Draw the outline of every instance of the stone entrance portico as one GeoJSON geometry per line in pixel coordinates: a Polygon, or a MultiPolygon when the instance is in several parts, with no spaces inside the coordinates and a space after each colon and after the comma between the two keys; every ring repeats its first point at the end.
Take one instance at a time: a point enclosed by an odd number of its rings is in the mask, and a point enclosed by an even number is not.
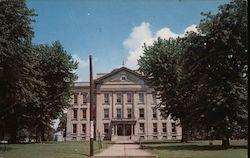
{"type": "Polygon", "coordinates": [[[130,119],[124,118],[122,119],[113,119],[111,120],[112,128],[112,132],[111,141],[124,140],[122,141],[127,140],[133,140],[135,132],[134,132],[136,121],[135,119],[130,119]]]}

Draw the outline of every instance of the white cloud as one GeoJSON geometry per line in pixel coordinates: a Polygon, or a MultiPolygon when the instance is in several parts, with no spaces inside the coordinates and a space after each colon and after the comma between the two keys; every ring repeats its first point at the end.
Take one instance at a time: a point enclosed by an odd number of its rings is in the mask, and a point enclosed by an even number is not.
{"type": "Polygon", "coordinates": [[[86,74],[84,75],[88,74],[87,71],[88,73],[89,61],[90,60],[84,60],[80,58],[78,54],[73,54],[72,56],[74,60],[78,62],[78,67],[76,71],[75,72],[78,76],[77,82],[78,81],[83,81],[83,80],[87,78],[83,75],[86,74]]]}
{"type": "Polygon", "coordinates": [[[184,30],[185,33],[193,31],[196,32],[198,32],[197,27],[196,29],[197,25],[193,24],[189,26],[184,30]]]}
{"type": "Polygon", "coordinates": [[[170,28],[166,27],[163,28],[159,30],[154,34],[153,34],[151,29],[150,28],[150,24],[147,22],[142,22],[139,26],[135,26],[127,39],[124,40],[123,45],[125,48],[129,50],[127,60],[125,63],[126,66],[132,69],[136,69],[138,68],[137,61],[143,54],[143,46],[145,42],[148,47],[148,45],[152,45],[155,40],[157,40],[158,37],[165,39],[173,38],[182,37],[189,31],[189,32],[192,31],[197,32],[196,26],[197,25],[193,24],[189,26],[184,30],[183,34],[178,34],[173,32],[170,28]]]}

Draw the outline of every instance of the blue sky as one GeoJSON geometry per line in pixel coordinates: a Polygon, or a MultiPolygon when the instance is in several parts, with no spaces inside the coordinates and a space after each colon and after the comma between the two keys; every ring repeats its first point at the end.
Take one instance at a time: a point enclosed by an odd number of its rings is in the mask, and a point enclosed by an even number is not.
{"type": "Polygon", "coordinates": [[[109,72],[113,69],[121,66],[123,61],[128,68],[137,69],[137,59],[144,53],[141,47],[144,42],[149,45],[158,37],[167,38],[172,37],[183,36],[186,31],[195,31],[195,26],[198,25],[202,17],[200,13],[209,11],[216,13],[220,4],[228,3],[230,0],[27,0],[28,7],[34,9],[38,15],[35,19],[34,28],[35,35],[33,42],[37,44],[49,44],[55,40],[59,40],[67,52],[71,53],[74,58],[79,62],[79,69],[76,71],[79,76],[79,81],[89,81],[89,76],[88,57],[92,54],[93,62],[93,67],[94,73],[101,72],[109,72]]]}

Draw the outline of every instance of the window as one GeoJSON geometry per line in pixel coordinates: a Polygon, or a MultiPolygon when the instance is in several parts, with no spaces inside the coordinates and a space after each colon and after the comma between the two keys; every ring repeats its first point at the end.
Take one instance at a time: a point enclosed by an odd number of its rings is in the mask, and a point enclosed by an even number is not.
{"type": "Polygon", "coordinates": [[[132,102],[132,93],[127,93],[127,104],[131,104],[132,102]]]}
{"type": "Polygon", "coordinates": [[[172,131],[172,133],[176,133],[176,124],[175,123],[171,123],[172,131]]]}
{"type": "Polygon", "coordinates": [[[153,132],[156,133],[157,133],[157,123],[153,123],[153,132]]]}
{"type": "Polygon", "coordinates": [[[109,95],[110,94],[106,93],[104,95],[104,104],[109,104],[109,95]]]}
{"type": "Polygon", "coordinates": [[[109,124],[108,123],[104,123],[104,134],[108,134],[109,132],[109,124]]]}
{"type": "Polygon", "coordinates": [[[105,119],[109,119],[109,109],[104,109],[104,117],[105,119]]]}
{"type": "Polygon", "coordinates": [[[153,119],[157,119],[157,110],[154,106],[154,108],[152,108],[153,114],[153,119]]]}
{"type": "Polygon", "coordinates": [[[73,134],[76,134],[77,132],[77,124],[73,124],[73,134]]]}
{"type": "Polygon", "coordinates": [[[140,140],[144,140],[144,136],[140,136],[140,140]]]}
{"type": "Polygon", "coordinates": [[[77,119],[77,109],[74,109],[73,112],[73,119],[77,119]]]}
{"type": "Polygon", "coordinates": [[[86,105],[87,101],[87,94],[85,92],[83,95],[83,105],[86,105]]]}
{"type": "Polygon", "coordinates": [[[144,118],[144,109],[139,109],[139,118],[144,118]]]}
{"type": "Polygon", "coordinates": [[[77,94],[74,94],[74,104],[77,104],[77,94]]]}
{"type": "Polygon", "coordinates": [[[144,123],[139,123],[140,128],[140,132],[143,133],[144,133],[145,128],[144,127],[144,123]]]}
{"type": "Polygon", "coordinates": [[[167,140],[167,136],[166,136],[161,137],[165,140],[166,138],[167,140]]]}
{"type": "Polygon", "coordinates": [[[167,132],[167,127],[166,123],[162,123],[162,132],[165,133],[167,132]]]}
{"type": "Polygon", "coordinates": [[[87,111],[86,113],[87,109],[82,109],[82,119],[87,119],[87,115],[86,117],[87,113],[87,111]]]}
{"type": "Polygon", "coordinates": [[[82,124],[82,133],[85,134],[86,134],[86,124],[82,124]]]}
{"type": "Polygon", "coordinates": [[[132,110],[133,109],[129,108],[127,110],[127,118],[131,119],[132,117],[132,110]]]}
{"type": "Polygon", "coordinates": [[[76,139],[76,137],[72,137],[72,140],[75,141],[76,139]]]}
{"type": "Polygon", "coordinates": [[[177,137],[176,136],[172,136],[172,139],[176,139],[177,137]]]}
{"type": "Polygon", "coordinates": [[[156,95],[154,94],[152,94],[152,98],[151,103],[152,105],[156,105],[157,101],[156,103],[156,95]]]}
{"type": "Polygon", "coordinates": [[[120,119],[121,119],[122,115],[121,117],[121,109],[117,109],[117,118],[120,119]]]}
{"type": "Polygon", "coordinates": [[[122,104],[122,94],[117,94],[117,104],[122,104]]]}
{"type": "Polygon", "coordinates": [[[158,137],[157,136],[153,136],[153,139],[157,139],[158,137]]]}
{"type": "Polygon", "coordinates": [[[122,75],[120,79],[120,80],[124,81],[127,80],[127,76],[126,75],[122,75]]]}
{"type": "Polygon", "coordinates": [[[144,104],[144,93],[139,93],[139,99],[138,103],[140,104],[144,104]]]}

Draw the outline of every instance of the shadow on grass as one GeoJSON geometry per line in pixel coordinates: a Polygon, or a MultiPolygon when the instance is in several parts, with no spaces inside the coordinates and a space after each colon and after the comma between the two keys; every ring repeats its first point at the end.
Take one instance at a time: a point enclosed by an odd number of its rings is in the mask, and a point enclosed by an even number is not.
{"type": "MultiPolygon", "coordinates": [[[[221,147],[223,146],[219,145],[211,145],[213,146],[207,145],[202,145],[204,146],[198,145],[170,145],[172,146],[167,145],[165,146],[146,146],[146,148],[147,148],[155,150],[168,150],[170,151],[183,150],[200,151],[205,150],[209,151],[216,150],[227,150],[221,147]]],[[[247,146],[243,145],[234,145],[236,146],[232,146],[228,149],[247,149],[247,146]]]]}
{"type": "Polygon", "coordinates": [[[17,148],[10,147],[6,147],[8,146],[4,147],[6,146],[0,146],[0,153],[7,151],[13,150],[17,148]]]}

